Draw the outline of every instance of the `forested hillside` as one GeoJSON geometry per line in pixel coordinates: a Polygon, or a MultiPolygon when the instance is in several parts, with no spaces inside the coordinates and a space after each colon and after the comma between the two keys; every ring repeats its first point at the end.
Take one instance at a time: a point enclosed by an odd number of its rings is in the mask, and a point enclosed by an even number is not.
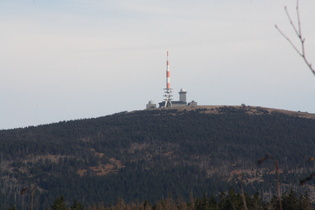
{"type": "Polygon", "coordinates": [[[230,107],[209,107],[158,109],[130,112],[125,112],[99,118],[70,121],[32,127],[0,131],[1,191],[0,202],[4,208],[14,205],[23,207],[33,198],[35,209],[41,206],[50,206],[57,196],[63,196],[68,203],[78,199],[86,205],[98,204],[111,205],[120,197],[126,202],[147,201],[155,202],[171,195],[175,197],[180,196],[187,201],[191,195],[201,197],[204,193],[215,194],[233,189],[240,190],[241,182],[248,194],[258,193],[265,199],[271,199],[275,192],[275,161],[279,161],[281,192],[292,190],[303,193],[308,190],[312,195],[312,180],[299,187],[299,181],[313,173],[313,160],[315,144],[315,116],[307,113],[281,112],[275,110],[248,106],[230,107]],[[258,166],[257,161],[267,155],[270,158],[258,166]]]}

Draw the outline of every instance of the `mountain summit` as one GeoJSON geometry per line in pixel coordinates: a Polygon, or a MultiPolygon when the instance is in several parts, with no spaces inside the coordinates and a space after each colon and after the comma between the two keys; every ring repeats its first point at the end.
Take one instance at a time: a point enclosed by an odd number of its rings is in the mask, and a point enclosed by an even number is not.
{"type": "Polygon", "coordinates": [[[246,106],[242,106],[199,106],[157,109],[119,113],[99,118],[70,121],[32,127],[0,131],[1,189],[0,202],[7,206],[14,204],[21,206],[29,198],[32,190],[37,206],[48,206],[57,196],[63,196],[67,201],[79,200],[87,204],[96,204],[100,202],[109,205],[115,202],[117,198],[123,198],[126,202],[147,200],[154,202],[169,195],[186,199],[192,195],[201,197],[204,193],[213,194],[226,191],[232,188],[239,191],[241,182],[248,194],[258,192],[267,199],[274,195],[275,171],[275,161],[279,162],[281,189],[284,191],[293,187],[300,191],[308,189],[312,180],[301,187],[298,186],[300,180],[312,173],[313,165],[311,157],[314,157],[315,139],[315,114],[246,106]],[[259,165],[256,162],[262,158],[266,161],[259,165]]]}

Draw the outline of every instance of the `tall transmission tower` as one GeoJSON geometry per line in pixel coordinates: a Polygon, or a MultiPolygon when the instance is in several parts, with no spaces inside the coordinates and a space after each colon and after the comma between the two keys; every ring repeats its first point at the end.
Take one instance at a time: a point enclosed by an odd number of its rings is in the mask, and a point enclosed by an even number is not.
{"type": "Polygon", "coordinates": [[[169,54],[167,50],[166,70],[166,88],[164,88],[165,92],[164,90],[165,95],[164,93],[165,100],[164,98],[165,102],[165,107],[172,107],[172,89],[170,83],[170,75],[169,60],[168,58],[169,54]]]}

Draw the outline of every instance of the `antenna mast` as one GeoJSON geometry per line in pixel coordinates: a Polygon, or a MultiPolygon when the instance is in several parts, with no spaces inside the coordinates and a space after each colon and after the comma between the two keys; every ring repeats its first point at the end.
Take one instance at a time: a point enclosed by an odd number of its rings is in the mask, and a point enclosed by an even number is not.
{"type": "Polygon", "coordinates": [[[167,50],[167,54],[166,69],[166,88],[163,90],[165,90],[164,94],[165,100],[164,98],[165,102],[165,107],[172,107],[172,97],[171,99],[172,95],[171,96],[172,92],[172,89],[170,83],[170,72],[168,56],[169,54],[167,50]]]}

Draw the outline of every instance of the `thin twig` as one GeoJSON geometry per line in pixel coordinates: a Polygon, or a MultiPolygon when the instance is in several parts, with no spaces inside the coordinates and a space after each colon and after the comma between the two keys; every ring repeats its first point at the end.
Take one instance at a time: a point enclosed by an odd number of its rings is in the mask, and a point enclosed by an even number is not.
{"type": "Polygon", "coordinates": [[[301,26],[300,18],[299,9],[299,0],[297,0],[296,13],[297,11],[297,18],[298,22],[299,30],[300,37],[302,37],[301,26]]]}
{"type": "MultiPolygon", "coordinates": [[[[309,176],[301,180],[300,181],[300,185],[303,185],[307,182],[311,180],[312,180],[315,175],[315,173],[311,173],[309,176]]],[[[311,162],[315,160],[315,157],[312,156],[311,158],[310,156],[306,162],[311,162]]]]}
{"type": "Polygon", "coordinates": [[[277,189],[279,204],[279,208],[280,210],[284,209],[282,207],[282,202],[280,188],[280,182],[279,171],[279,167],[278,160],[275,160],[275,166],[276,170],[275,170],[277,178],[277,189]]]}
{"type": "Polygon", "coordinates": [[[291,40],[279,29],[277,25],[275,25],[276,28],[285,39],[287,39],[287,40],[296,51],[302,58],[303,56],[303,55],[297,48],[291,40]]]}
{"type": "Polygon", "coordinates": [[[293,22],[289,12],[288,11],[286,6],[284,7],[285,11],[286,14],[293,29],[301,43],[301,52],[298,48],[291,40],[290,38],[283,33],[277,25],[275,25],[276,28],[280,33],[290,44],[295,50],[303,59],[306,64],[309,68],[315,77],[315,71],[311,63],[307,60],[305,50],[305,38],[303,38],[302,33],[300,17],[299,6],[299,0],[297,0],[297,4],[296,9],[297,14],[298,30],[297,28],[293,22]]]}
{"type": "Polygon", "coordinates": [[[275,167],[276,183],[276,188],[278,196],[279,206],[279,210],[283,210],[282,204],[281,193],[281,186],[279,172],[279,165],[278,160],[274,159],[272,155],[266,154],[265,157],[264,157],[259,160],[258,159],[258,164],[260,165],[265,161],[269,159],[272,159],[274,161],[275,167]]]}
{"type": "Polygon", "coordinates": [[[242,173],[241,175],[240,173],[238,178],[240,182],[241,189],[241,193],[244,206],[244,210],[248,210],[247,206],[246,199],[244,191],[243,182],[243,178],[242,173]]]}
{"type": "Polygon", "coordinates": [[[302,180],[300,180],[300,185],[304,185],[304,184],[312,179],[315,175],[315,173],[310,174],[308,177],[307,177],[302,180]]]}
{"type": "Polygon", "coordinates": [[[293,28],[298,37],[300,36],[300,35],[297,29],[296,28],[296,27],[293,22],[288,11],[286,5],[284,8],[286,13],[291,25],[292,25],[293,28]]]}

